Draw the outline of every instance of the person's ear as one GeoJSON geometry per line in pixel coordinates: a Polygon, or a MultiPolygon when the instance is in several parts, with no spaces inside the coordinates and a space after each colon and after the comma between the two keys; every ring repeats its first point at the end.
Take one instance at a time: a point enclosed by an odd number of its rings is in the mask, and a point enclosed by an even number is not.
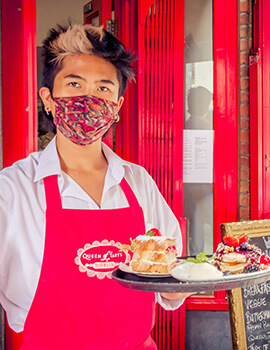
{"type": "Polygon", "coordinates": [[[118,103],[117,110],[116,108],[117,114],[119,112],[120,108],[121,108],[124,101],[124,97],[122,95],[118,100],[117,105],[118,103]]]}
{"type": "Polygon", "coordinates": [[[54,104],[50,91],[47,87],[41,87],[39,91],[39,95],[44,105],[44,108],[48,115],[54,108],[54,104]]]}

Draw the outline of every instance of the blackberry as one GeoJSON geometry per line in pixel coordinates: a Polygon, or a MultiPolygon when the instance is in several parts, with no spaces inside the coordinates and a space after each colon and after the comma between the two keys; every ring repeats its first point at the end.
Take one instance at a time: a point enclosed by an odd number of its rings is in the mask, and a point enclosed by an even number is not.
{"type": "Polygon", "coordinates": [[[246,242],[242,242],[244,243],[240,244],[240,248],[243,250],[247,250],[248,246],[248,243],[246,242]]]}
{"type": "Polygon", "coordinates": [[[223,274],[223,276],[228,276],[233,274],[231,272],[227,270],[227,272],[226,270],[223,274]]]}
{"type": "Polygon", "coordinates": [[[250,264],[246,266],[243,272],[245,273],[256,272],[261,270],[261,269],[260,265],[254,264],[250,264]]]}

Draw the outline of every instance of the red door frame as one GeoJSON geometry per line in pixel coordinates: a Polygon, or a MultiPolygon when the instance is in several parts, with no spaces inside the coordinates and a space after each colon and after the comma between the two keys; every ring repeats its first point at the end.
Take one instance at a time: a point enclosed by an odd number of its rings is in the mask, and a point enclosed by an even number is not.
{"type": "MultiPolygon", "coordinates": [[[[137,84],[138,74],[135,72],[135,80],[129,86],[125,94],[125,101],[120,112],[120,120],[116,128],[115,139],[115,152],[123,158],[132,162],[137,163],[138,161],[138,121],[137,117],[138,113],[138,93],[137,84]]],[[[136,1],[132,0],[130,1],[114,0],[114,17],[117,22],[118,30],[118,38],[130,51],[136,55],[138,47],[138,9],[136,1]]],[[[133,66],[137,71],[137,62],[133,62],[133,66]]]]}
{"type": "MultiPolygon", "coordinates": [[[[239,62],[238,57],[239,53],[238,22],[238,2],[227,0],[213,0],[213,46],[214,68],[214,179],[214,250],[221,240],[220,223],[238,221],[238,110],[239,62]]],[[[201,297],[192,297],[187,300],[186,306],[188,310],[228,310],[228,307],[224,291],[214,293],[214,297],[199,296],[201,297]]]]}
{"type": "Polygon", "coordinates": [[[268,194],[268,190],[270,182],[270,175],[269,170],[270,162],[269,158],[270,154],[270,143],[269,139],[270,121],[269,122],[270,113],[269,109],[270,103],[269,95],[270,81],[269,77],[270,66],[269,62],[270,54],[270,25],[267,16],[270,10],[270,5],[268,1],[262,0],[258,0],[253,2],[253,40],[249,64],[250,72],[250,157],[250,195],[251,201],[250,205],[251,217],[252,220],[270,218],[270,198],[268,194]]]}
{"type": "MultiPolygon", "coordinates": [[[[215,134],[214,149],[214,201],[215,205],[214,218],[214,250],[221,240],[220,224],[226,222],[238,221],[238,109],[239,62],[238,57],[239,53],[238,22],[238,2],[232,2],[229,0],[214,0],[213,13],[213,39],[214,75],[214,130],[215,134]]],[[[186,305],[187,309],[210,310],[227,310],[228,308],[225,298],[225,292],[218,292],[212,297],[192,297],[188,299],[186,305]]],[[[149,7],[153,4],[153,0],[143,1],[139,1],[138,26],[138,36],[140,37],[145,22],[145,18],[149,7]]],[[[178,166],[180,183],[176,184],[179,189],[178,202],[175,209],[177,217],[182,216],[182,169],[178,166]]],[[[183,65],[183,55],[179,52],[179,75],[183,65]]],[[[183,83],[178,82],[177,92],[179,90],[179,96],[183,95],[183,83]]],[[[183,141],[181,135],[178,138],[178,147],[181,148],[183,141]]],[[[181,98],[178,99],[179,109],[181,112],[181,98]]],[[[174,164],[182,164],[179,160],[174,164]]],[[[178,123],[182,123],[181,117],[178,123]]],[[[139,141],[140,139],[140,129],[139,131],[139,141]]],[[[175,2],[180,6],[178,1],[175,2]]]]}
{"type": "Polygon", "coordinates": [[[263,219],[263,178],[264,174],[263,163],[263,140],[262,125],[263,121],[262,106],[262,71],[261,48],[261,2],[259,1],[253,3],[253,44],[249,61],[250,93],[250,196],[251,200],[250,205],[250,216],[252,220],[257,219],[263,219]]]}
{"type": "MultiPolygon", "coordinates": [[[[216,231],[214,242],[215,248],[221,239],[219,226],[221,222],[238,221],[238,65],[238,2],[232,2],[228,0],[214,0],[214,109],[216,122],[214,126],[215,133],[214,172],[214,200],[216,204],[214,220],[216,231]]],[[[14,1],[2,0],[2,75],[3,97],[3,149],[4,167],[25,156],[31,152],[37,150],[36,93],[36,23],[35,0],[18,0],[14,1]]],[[[128,158],[136,161],[137,151],[133,145],[138,145],[136,139],[137,131],[136,126],[128,113],[137,106],[134,102],[128,102],[124,118],[122,132],[121,152],[128,158]]],[[[201,297],[189,298],[187,302],[187,309],[212,310],[227,310],[223,292],[217,292],[215,298],[201,297]]],[[[129,34],[134,33],[136,42],[136,32],[124,22],[129,34]]],[[[134,11],[133,2],[125,2],[125,6],[134,11]]],[[[127,37],[126,32],[122,31],[123,37],[127,37]]],[[[178,205],[181,209],[181,200],[178,205]]]]}
{"type": "MultiPolygon", "coordinates": [[[[1,32],[2,36],[1,40],[2,58],[2,123],[3,145],[3,167],[9,166],[14,162],[29,155],[32,151],[37,151],[38,138],[37,137],[37,86],[36,41],[36,0],[1,0],[1,32]]],[[[16,334],[6,325],[6,349],[9,350],[19,349],[22,339],[21,334],[16,334]]]]}
{"type": "Polygon", "coordinates": [[[3,166],[8,166],[19,159],[26,157],[29,153],[37,150],[37,101],[36,44],[36,0],[1,0],[1,7],[2,55],[2,113],[3,135],[3,166]]]}

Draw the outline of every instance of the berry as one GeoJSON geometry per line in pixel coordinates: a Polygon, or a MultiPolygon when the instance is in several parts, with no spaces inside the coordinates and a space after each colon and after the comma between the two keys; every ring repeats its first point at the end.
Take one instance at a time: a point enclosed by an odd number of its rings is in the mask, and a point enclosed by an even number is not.
{"type": "Polygon", "coordinates": [[[243,250],[247,250],[248,244],[248,242],[244,242],[240,244],[240,248],[243,250]]]}
{"type": "Polygon", "coordinates": [[[229,246],[233,247],[237,247],[239,244],[239,239],[237,237],[229,236],[224,236],[223,239],[224,243],[228,245],[229,246]]]}
{"type": "Polygon", "coordinates": [[[250,264],[246,266],[243,272],[246,273],[256,272],[261,270],[261,269],[260,265],[254,264],[250,264]]]}
{"type": "Polygon", "coordinates": [[[157,228],[153,228],[149,230],[148,230],[146,234],[144,235],[151,236],[162,236],[160,232],[157,228]]]}
{"type": "Polygon", "coordinates": [[[268,255],[264,254],[262,256],[261,254],[260,260],[260,264],[269,265],[270,265],[270,257],[268,255]]]}
{"type": "Polygon", "coordinates": [[[244,233],[242,234],[238,237],[239,241],[239,244],[241,244],[245,242],[248,242],[249,239],[248,236],[244,233]]]}
{"type": "Polygon", "coordinates": [[[224,272],[223,275],[224,276],[228,276],[232,275],[231,271],[228,271],[228,270],[224,272]]]}

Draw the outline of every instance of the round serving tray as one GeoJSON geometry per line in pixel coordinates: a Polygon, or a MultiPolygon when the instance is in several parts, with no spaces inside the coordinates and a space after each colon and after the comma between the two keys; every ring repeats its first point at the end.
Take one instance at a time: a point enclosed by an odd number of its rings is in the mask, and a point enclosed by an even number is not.
{"type": "Polygon", "coordinates": [[[170,293],[187,292],[217,291],[222,290],[228,290],[236,288],[248,286],[265,282],[270,280],[270,268],[264,271],[260,271],[256,274],[249,275],[248,273],[236,279],[234,276],[231,280],[227,277],[225,279],[191,282],[181,282],[172,277],[158,278],[142,277],[131,273],[127,273],[117,269],[112,272],[112,278],[119,282],[124,287],[137,290],[155,292],[166,292],[170,293]]]}

